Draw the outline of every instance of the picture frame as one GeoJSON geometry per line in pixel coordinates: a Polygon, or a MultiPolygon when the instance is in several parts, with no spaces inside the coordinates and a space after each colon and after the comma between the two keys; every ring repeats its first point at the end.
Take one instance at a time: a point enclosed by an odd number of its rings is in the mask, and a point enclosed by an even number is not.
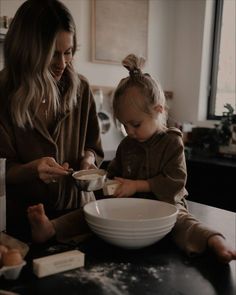
{"type": "Polygon", "coordinates": [[[149,0],[92,0],[92,43],[91,41],[92,49],[92,62],[114,64],[120,64],[124,57],[131,53],[147,58],[148,28],[149,0]]]}

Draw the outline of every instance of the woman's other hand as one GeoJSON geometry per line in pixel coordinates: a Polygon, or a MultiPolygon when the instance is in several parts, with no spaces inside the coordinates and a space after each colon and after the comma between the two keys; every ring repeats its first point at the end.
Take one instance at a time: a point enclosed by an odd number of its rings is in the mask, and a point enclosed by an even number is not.
{"type": "Polygon", "coordinates": [[[80,169],[83,170],[93,169],[97,169],[97,166],[95,164],[95,157],[93,152],[89,151],[85,151],[85,154],[80,163],[80,169]]]}

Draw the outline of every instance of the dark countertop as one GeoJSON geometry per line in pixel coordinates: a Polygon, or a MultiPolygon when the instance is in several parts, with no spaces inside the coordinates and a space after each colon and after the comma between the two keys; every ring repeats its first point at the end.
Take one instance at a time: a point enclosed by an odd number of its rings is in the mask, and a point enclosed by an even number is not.
{"type": "MultiPolygon", "coordinates": [[[[167,295],[200,295],[204,294],[211,295],[231,295],[236,294],[236,262],[232,261],[229,265],[223,265],[215,261],[211,255],[204,255],[200,257],[189,258],[183,253],[173,244],[168,236],[152,246],[138,250],[127,250],[115,247],[104,242],[94,236],[89,241],[76,245],[54,244],[44,245],[40,247],[32,246],[29,254],[27,258],[28,263],[17,280],[13,281],[8,281],[2,278],[0,280],[0,289],[10,290],[23,295],[36,295],[66,294],[70,295],[79,294],[85,295],[89,294],[94,295],[158,295],[156,294],[167,295]],[[85,267],[38,279],[32,272],[31,264],[32,258],[56,253],[72,249],[77,248],[86,254],[85,261],[85,267]]],[[[223,232],[229,242],[235,247],[236,214],[235,213],[188,201],[190,210],[194,215],[207,224],[223,232]]]]}

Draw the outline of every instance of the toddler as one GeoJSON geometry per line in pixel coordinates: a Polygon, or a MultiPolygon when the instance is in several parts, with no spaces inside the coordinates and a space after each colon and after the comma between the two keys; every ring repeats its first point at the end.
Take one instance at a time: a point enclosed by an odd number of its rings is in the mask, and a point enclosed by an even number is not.
{"type": "MultiPolygon", "coordinates": [[[[113,197],[143,197],[160,200],[176,205],[179,210],[177,221],[171,233],[175,243],[189,255],[202,253],[209,248],[214,252],[220,261],[227,263],[236,258],[236,251],[227,244],[222,234],[205,226],[188,213],[185,198],[188,194],[185,188],[187,174],[183,142],[180,130],[173,128],[167,128],[166,123],[167,118],[165,97],[160,85],[148,74],[142,73],[141,69],[144,63],[143,59],[130,54],[123,61],[123,65],[129,70],[129,76],[121,80],[114,94],[113,105],[114,117],[123,124],[127,134],[118,147],[115,157],[108,166],[108,177],[116,179],[119,183],[113,197]]],[[[28,212],[34,238],[39,241],[43,241],[55,234],[62,239],[69,227],[72,232],[74,223],[76,227],[74,234],[78,234],[77,222],[83,220],[82,211],[75,211],[70,214],[51,221],[46,217],[42,205],[29,208],[28,212]],[[38,231],[40,225],[42,230],[38,231]]],[[[81,226],[81,230],[86,228],[81,226]]]]}

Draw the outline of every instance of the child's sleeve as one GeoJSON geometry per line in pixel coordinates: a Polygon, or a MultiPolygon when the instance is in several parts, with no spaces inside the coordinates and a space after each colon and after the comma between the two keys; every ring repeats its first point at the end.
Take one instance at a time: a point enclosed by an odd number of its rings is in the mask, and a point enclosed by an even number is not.
{"type": "Polygon", "coordinates": [[[186,196],[187,192],[185,188],[187,177],[187,172],[185,158],[183,141],[180,135],[177,134],[170,137],[170,140],[163,155],[162,162],[163,163],[159,174],[149,179],[148,180],[152,191],[158,198],[160,200],[175,204],[179,200],[186,196]]]}

